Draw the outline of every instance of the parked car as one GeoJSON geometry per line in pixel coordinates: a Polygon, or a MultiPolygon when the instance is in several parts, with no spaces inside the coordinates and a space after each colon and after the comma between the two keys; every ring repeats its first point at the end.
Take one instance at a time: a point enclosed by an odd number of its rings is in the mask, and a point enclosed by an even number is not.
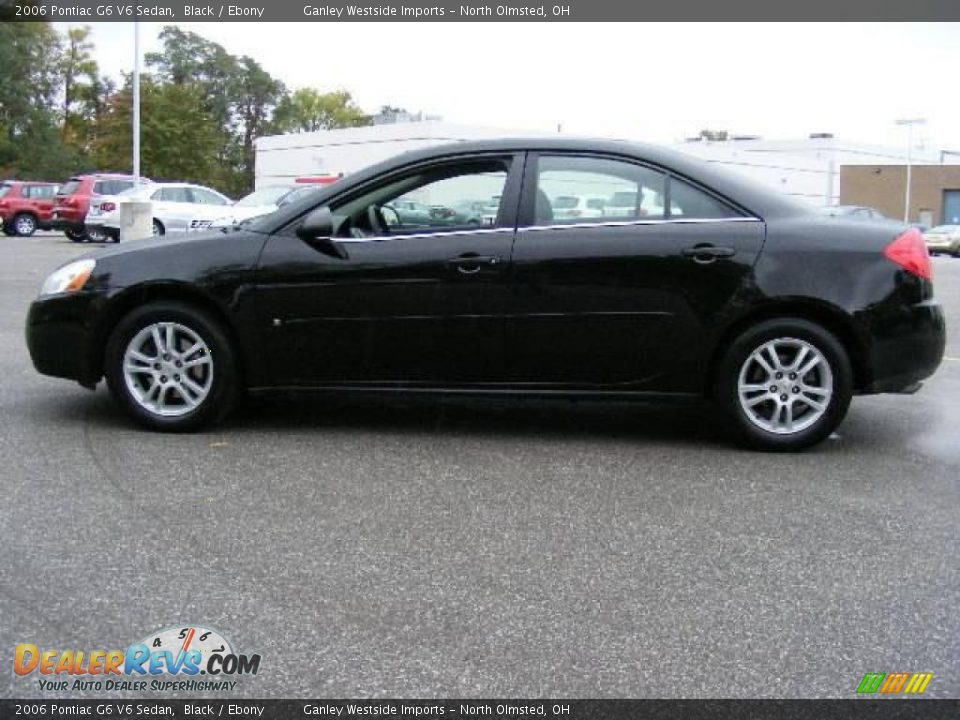
{"type": "Polygon", "coordinates": [[[231,228],[254,218],[269,214],[281,207],[318,191],[322,188],[323,184],[313,184],[295,183],[297,184],[268,186],[252,192],[224,210],[224,214],[208,223],[197,221],[194,225],[194,229],[199,229],[205,224],[210,228],[231,228]]]}
{"type": "Polygon", "coordinates": [[[552,198],[551,202],[555,218],[588,218],[601,217],[608,201],[608,197],[591,195],[563,195],[552,198]]]}
{"type": "Polygon", "coordinates": [[[92,205],[85,222],[90,231],[100,231],[114,241],[119,240],[121,206],[126,202],[137,200],[152,202],[152,235],[158,236],[174,232],[185,232],[195,229],[198,222],[204,221],[208,223],[222,214],[228,206],[233,204],[231,200],[217,191],[207,187],[186,183],[148,183],[125,191],[115,196],[100,198],[99,202],[92,205]]]}
{"type": "Polygon", "coordinates": [[[960,225],[940,225],[929,230],[924,233],[924,239],[929,252],[934,255],[942,253],[960,257],[960,225]]]}
{"type": "Polygon", "coordinates": [[[85,225],[85,219],[91,206],[99,202],[103,196],[113,196],[134,187],[135,181],[132,176],[117,174],[91,174],[72,177],[61,186],[57,194],[50,223],[52,228],[63,231],[68,238],[75,242],[84,242],[89,239],[85,225]]]}
{"type": "Polygon", "coordinates": [[[870,207],[865,206],[847,205],[838,205],[820,208],[820,212],[829,216],[872,221],[888,221],[889,219],[878,211],[870,207]]]}
{"type": "Polygon", "coordinates": [[[54,205],[54,198],[59,186],[53,183],[35,182],[7,181],[0,183],[0,226],[5,234],[26,237],[33,235],[35,231],[49,229],[54,205]]]}
{"type": "Polygon", "coordinates": [[[371,167],[255,221],[226,240],[222,232],[125,244],[84,255],[48,276],[26,319],[26,338],[38,371],[93,387],[103,378],[128,415],[153,430],[193,430],[225,416],[240,393],[296,388],[349,391],[486,393],[632,399],[669,396],[713,398],[750,444],[773,449],[798,449],[825,439],[844,418],[853,394],[912,393],[941,363],[945,341],[944,316],[933,292],[931,263],[920,233],[897,223],[864,223],[825,218],[796,202],[694,158],[667,149],[626,143],[552,138],[461,143],[415,151],[371,167]],[[586,194],[598,176],[669,200],[658,218],[557,220],[542,184],[549,173],[580,181],[586,194]],[[428,186],[455,205],[453,186],[467,192],[478,185],[501,188],[496,223],[431,228],[390,226],[383,210],[397,199],[428,186]]]}

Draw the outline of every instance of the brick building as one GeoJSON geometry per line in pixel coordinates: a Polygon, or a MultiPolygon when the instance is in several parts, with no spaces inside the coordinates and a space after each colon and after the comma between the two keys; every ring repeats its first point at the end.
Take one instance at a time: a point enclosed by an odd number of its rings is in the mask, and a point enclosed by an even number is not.
{"type": "MultiPolygon", "coordinates": [[[[905,165],[843,165],[840,169],[840,203],[847,205],[865,205],[876,209],[891,218],[901,219],[904,215],[906,169],[905,165]]],[[[914,165],[912,171],[909,220],[930,226],[944,224],[960,224],[960,165],[914,165]]]]}

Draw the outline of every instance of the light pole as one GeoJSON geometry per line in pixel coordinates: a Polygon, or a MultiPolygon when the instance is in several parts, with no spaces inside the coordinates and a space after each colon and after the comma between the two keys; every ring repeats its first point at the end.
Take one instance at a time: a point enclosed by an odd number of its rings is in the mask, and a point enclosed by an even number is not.
{"type": "Polygon", "coordinates": [[[134,51],[135,55],[134,62],[132,112],[133,164],[133,171],[135,186],[139,186],[140,180],[140,66],[140,22],[134,22],[134,51]]]}
{"type": "Polygon", "coordinates": [[[898,126],[907,126],[908,130],[907,156],[906,159],[906,184],[905,193],[904,222],[909,224],[909,216],[911,192],[912,164],[913,130],[913,125],[922,125],[926,123],[926,118],[912,118],[908,119],[899,119],[895,121],[898,126]]]}

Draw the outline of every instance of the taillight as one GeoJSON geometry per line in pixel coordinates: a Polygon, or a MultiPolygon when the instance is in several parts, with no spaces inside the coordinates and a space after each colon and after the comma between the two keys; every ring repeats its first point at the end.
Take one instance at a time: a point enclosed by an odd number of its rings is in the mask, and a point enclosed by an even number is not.
{"type": "Polygon", "coordinates": [[[112,202],[105,202],[100,205],[100,209],[104,212],[113,212],[116,208],[116,204],[112,202]]]}
{"type": "Polygon", "coordinates": [[[908,272],[918,277],[929,281],[932,280],[932,267],[927,247],[919,230],[915,228],[909,228],[884,248],[884,255],[890,260],[908,272]]]}

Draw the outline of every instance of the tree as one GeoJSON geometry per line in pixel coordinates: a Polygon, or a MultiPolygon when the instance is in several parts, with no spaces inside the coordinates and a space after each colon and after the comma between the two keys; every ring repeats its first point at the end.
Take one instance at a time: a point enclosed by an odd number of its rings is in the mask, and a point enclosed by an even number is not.
{"type": "Polygon", "coordinates": [[[76,159],[70,149],[62,146],[58,134],[59,97],[62,86],[59,63],[62,41],[51,25],[45,22],[24,23],[0,23],[0,140],[0,171],[26,179],[43,179],[63,177],[71,172],[76,159]]]}
{"type": "Polygon", "coordinates": [[[321,93],[311,88],[301,88],[281,100],[275,111],[273,124],[274,130],[281,133],[292,132],[310,132],[319,130],[352,127],[368,124],[370,119],[361,109],[354,104],[350,93],[344,90],[327,93],[321,93]]]}
{"type": "MultiPolygon", "coordinates": [[[[220,173],[216,160],[220,139],[215,122],[203,108],[201,90],[193,86],[158,82],[148,74],[141,77],[141,173],[155,180],[178,180],[208,184],[223,187],[227,179],[220,173]]],[[[110,97],[103,115],[95,153],[99,167],[113,171],[132,172],[132,79],[127,75],[123,89],[110,97]]]]}
{"type": "Polygon", "coordinates": [[[263,133],[276,105],[285,95],[285,89],[282,83],[271,76],[252,58],[244,56],[239,62],[239,66],[234,85],[236,101],[235,113],[241,136],[241,179],[244,186],[230,189],[238,193],[243,187],[252,188],[254,181],[255,158],[254,139],[263,133]]]}

